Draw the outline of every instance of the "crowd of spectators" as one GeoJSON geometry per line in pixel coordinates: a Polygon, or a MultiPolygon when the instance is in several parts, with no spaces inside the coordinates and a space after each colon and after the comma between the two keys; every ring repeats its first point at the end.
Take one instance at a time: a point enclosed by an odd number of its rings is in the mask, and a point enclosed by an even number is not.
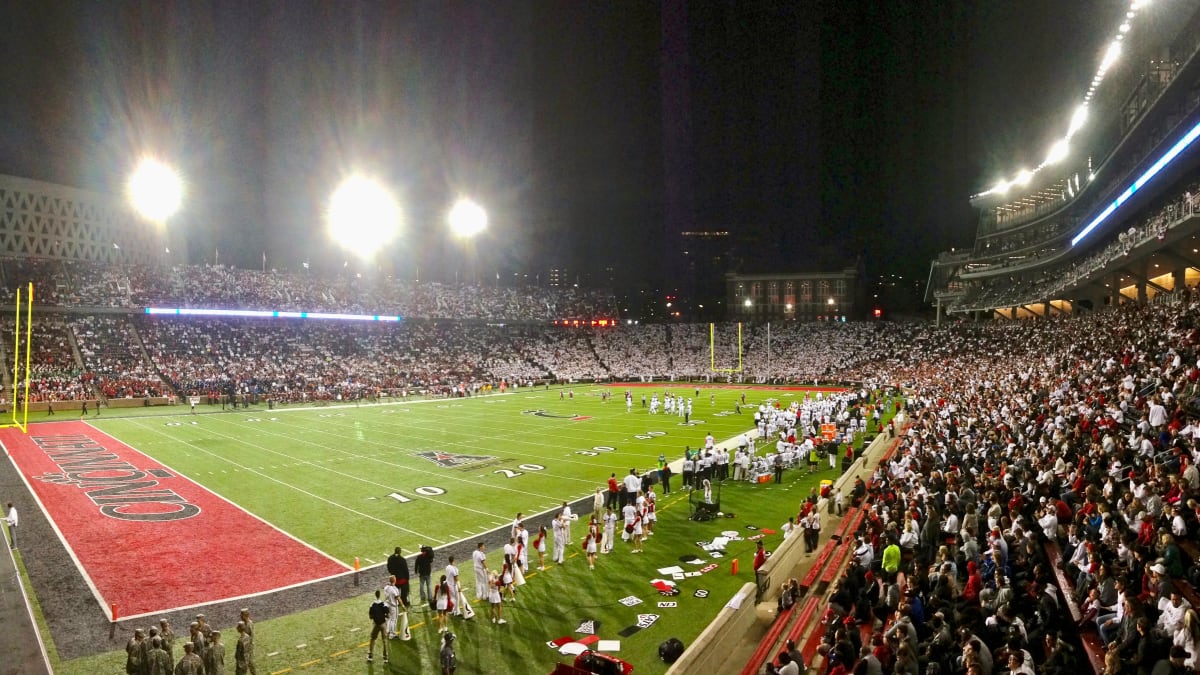
{"type": "MultiPolygon", "coordinates": [[[[59,317],[40,318],[32,324],[32,348],[29,352],[29,401],[63,401],[91,398],[91,377],[79,367],[74,357],[66,323],[59,317]]],[[[0,322],[4,335],[13,336],[16,324],[12,318],[0,322]]],[[[26,345],[26,326],[22,326],[20,341],[23,353],[26,345]]],[[[18,396],[23,398],[25,383],[22,379],[18,384],[18,396]]],[[[11,349],[12,344],[7,344],[4,349],[11,349]]]]}
{"type": "Polygon", "coordinates": [[[868,364],[885,380],[906,385],[909,429],[869,483],[855,486],[854,496],[867,509],[851,564],[833,589],[824,645],[828,673],[1069,673],[1092,669],[1087,649],[1100,652],[1108,675],[1194,672],[1200,660],[1200,620],[1195,611],[1195,536],[1200,526],[1200,412],[1194,405],[1200,386],[1200,295],[1190,290],[1179,304],[1129,304],[1095,313],[1031,322],[964,324],[914,338],[898,356],[868,364]]]}
{"type": "Polygon", "coordinates": [[[391,314],[414,318],[528,321],[616,316],[616,302],[611,292],[567,287],[514,287],[486,285],[451,285],[386,278],[368,279],[356,274],[325,275],[304,270],[300,273],[250,270],[218,265],[122,266],[95,263],[8,257],[2,261],[5,281],[2,298],[11,300],[18,284],[33,281],[40,304],[75,307],[139,308],[149,306],[222,308],[391,314]]]}
{"type": "Polygon", "coordinates": [[[131,330],[127,319],[123,317],[99,316],[81,316],[72,321],[72,328],[78,345],[84,368],[97,392],[108,398],[160,397],[164,395],[164,383],[144,357],[137,334],[131,330]]]}

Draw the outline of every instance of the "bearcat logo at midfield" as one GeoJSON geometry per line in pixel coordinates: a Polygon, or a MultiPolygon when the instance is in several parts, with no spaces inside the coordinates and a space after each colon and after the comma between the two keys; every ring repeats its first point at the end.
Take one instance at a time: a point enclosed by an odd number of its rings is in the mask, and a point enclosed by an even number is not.
{"type": "Polygon", "coordinates": [[[135,521],[170,521],[190,518],[200,513],[200,508],[179,495],[174,490],[161,488],[159,479],[170,479],[176,476],[162,468],[137,469],[85,435],[58,435],[54,436],[35,436],[31,438],[62,471],[34,477],[40,480],[61,485],[73,485],[83,490],[104,515],[115,519],[135,521]]]}
{"type": "Polygon", "coordinates": [[[491,456],[468,455],[437,451],[427,451],[415,453],[416,456],[432,462],[444,468],[455,468],[498,459],[497,457],[491,456]]]}
{"type": "Polygon", "coordinates": [[[546,418],[561,419],[566,419],[574,421],[582,421],[591,419],[591,416],[573,415],[561,415],[550,413],[542,409],[533,409],[531,410],[525,410],[520,414],[537,416],[546,418]]]}

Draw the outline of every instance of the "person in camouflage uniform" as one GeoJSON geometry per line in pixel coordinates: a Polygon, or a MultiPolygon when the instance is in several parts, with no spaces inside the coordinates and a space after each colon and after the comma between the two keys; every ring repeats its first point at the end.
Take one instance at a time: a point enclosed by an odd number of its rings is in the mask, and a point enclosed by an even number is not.
{"type": "Polygon", "coordinates": [[[194,653],[198,655],[202,653],[205,649],[206,639],[204,634],[201,630],[199,622],[193,621],[189,626],[190,640],[194,648],[194,653]]]}
{"type": "Polygon", "coordinates": [[[205,671],[205,675],[225,675],[225,647],[220,641],[220,631],[213,631],[211,634],[211,640],[209,643],[207,653],[204,659],[205,671]]]}
{"type": "Polygon", "coordinates": [[[175,668],[174,675],[204,675],[205,671],[203,663],[201,659],[195,652],[195,647],[193,643],[185,642],[183,645],[184,653],[175,668]]]}
{"type": "Polygon", "coordinates": [[[162,640],[162,648],[167,654],[173,664],[173,646],[176,635],[170,627],[168,620],[164,618],[159,620],[159,635],[162,640]]]}
{"type": "Polygon", "coordinates": [[[160,635],[150,638],[150,648],[147,654],[147,671],[148,675],[172,675],[173,669],[171,657],[163,647],[163,641],[160,635]]]}
{"type": "Polygon", "coordinates": [[[129,675],[143,675],[142,667],[144,652],[143,646],[144,636],[142,629],[136,629],[133,636],[128,641],[126,647],[127,658],[125,672],[129,675]]]}
{"type": "Polygon", "coordinates": [[[253,658],[253,640],[249,633],[246,632],[246,627],[244,623],[239,621],[237,625],[237,630],[239,634],[235,657],[236,665],[236,675],[248,675],[250,671],[251,665],[253,658]]]}

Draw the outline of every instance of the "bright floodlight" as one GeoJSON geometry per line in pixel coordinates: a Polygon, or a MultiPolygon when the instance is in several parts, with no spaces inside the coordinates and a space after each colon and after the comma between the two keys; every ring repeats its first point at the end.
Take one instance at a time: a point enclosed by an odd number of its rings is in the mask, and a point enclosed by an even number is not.
{"type": "Polygon", "coordinates": [[[1056,163],[1065,158],[1069,153],[1069,145],[1066,139],[1059,139],[1051,148],[1045,161],[1047,165],[1056,163]]]}
{"type": "Polygon", "coordinates": [[[1099,68],[1099,72],[1104,73],[1114,64],[1121,54],[1121,44],[1117,41],[1113,41],[1107,50],[1099,68]]]}
{"type": "Polygon", "coordinates": [[[377,251],[390,242],[399,234],[400,216],[399,207],[389,192],[377,182],[361,176],[352,176],[344,181],[333,193],[327,216],[330,236],[341,246],[364,259],[370,259],[377,251]]]}
{"type": "Polygon", "coordinates": [[[470,199],[460,198],[454,205],[449,214],[448,221],[453,233],[462,238],[470,238],[482,232],[488,226],[488,217],[486,211],[479,205],[470,199]]]}
{"type": "Polygon", "coordinates": [[[133,206],[143,217],[156,222],[163,223],[178,211],[181,204],[183,191],[182,182],[178,174],[168,166],[154,159],[144,159],[129,178],[127,185],[128,198],[133,206]]]}
{"type": "Polygon", "coordinates": [[[1074,112],[1071,119],[1068,131],[1068,137],[1072,136],[1083,127],[1087,119],[1088,112],[1088,108],[1087,104],[1082,104],[1074,112]]]}
{"type": "Polygon", "coordinates": [[[1026,169],[1020,170],[1012,182],[1015,184],[1021,186],[1027,185],[1033,177],[1033,173],[1026,169]]]}

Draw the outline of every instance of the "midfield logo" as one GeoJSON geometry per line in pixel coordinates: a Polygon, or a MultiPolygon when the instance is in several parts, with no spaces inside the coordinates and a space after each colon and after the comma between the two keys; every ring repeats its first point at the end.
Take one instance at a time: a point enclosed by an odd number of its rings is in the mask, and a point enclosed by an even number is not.
{"type": "Polygon", "coordinates": [[[569,419],[574,420],[580,418],[580,416],[574,415],[561,415],[548,412],[543,409],[534,409],[530,410],[525,410],[520,414],[537,416],[545,418],[564,419],[569,419]]]}
{"type": "Polygon", "coordinates": [[[493,456],[466,455],[439,451],[425,451],[416,453],[415,456],[425,459],[434,463],[443,468],[455,468],[498,459],[493,456]]]}

